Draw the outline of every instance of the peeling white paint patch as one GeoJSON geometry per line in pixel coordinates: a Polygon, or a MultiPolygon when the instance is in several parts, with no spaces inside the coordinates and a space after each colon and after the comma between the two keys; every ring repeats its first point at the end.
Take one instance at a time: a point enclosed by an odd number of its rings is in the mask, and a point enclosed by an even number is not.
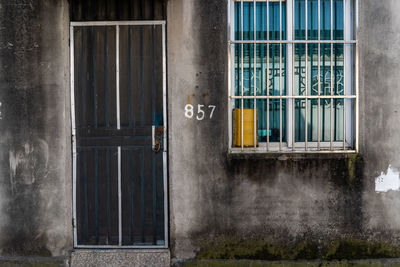
{"type": "Polygon", "coordinates": [[[13,195],[14,195],[18,185],[31,185],[35,183],[36,179],[42,177],[46,177],[48,172],[49,151],[49,147],[46,141],[39,138],[32,142],[27,142],[19,146],[15,147],[9,151],[10,177],[11,190],[13,195]]]}
{"type": "Polygon", "coordinates": [[[375,179],[375,191],[378,192],[388,192],[389,190],[393,190],[397,191],[400,190],[400,172],[396,169],[389,165],[388,169],[385,174],[383,171],[380,176],[375,179]]]}

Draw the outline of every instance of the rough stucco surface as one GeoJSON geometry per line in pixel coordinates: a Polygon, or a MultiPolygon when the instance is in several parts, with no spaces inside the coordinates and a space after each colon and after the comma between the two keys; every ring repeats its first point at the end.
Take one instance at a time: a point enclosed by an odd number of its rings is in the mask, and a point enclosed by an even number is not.
{"type": "MultiPolygon", "coordinates": [[[[179,259],[194,258],[207,242],[212,242],[217,236],[227,236],[241,240],[261,239],[289,244],[300,242],[313,242],[318,244],[343,239],[361,239],[373,242],[385,241],[397,246],[400,233],[400,191],[375,192],[375,179],[390,167],[400,170],[400,106],[399,102],[400,66],[400,19],[397,13],[400,8],[399,0],[360,0],[360,155],[344,157],[264,158],[227,158],[227,62],[226,25],[227,13],[225,1],[168,0],[168,51],[169,165],[170,242],[172,257],[179,259]],[[184,106],[188,104],[217,105],[213,119],[191,120],[184,118],[184,106]]],[[[0,0],[0,130],[0,255],[33,255],[50,256],[67,255],[72,246],[72,225],[69,96],[68,2],[52,0],[0,0]]]]}
{"type": "Polygon", "coordinates": [[[361,116],[361,152],[365,160],[365,188],[363,196],[363,228],[370,233],[372,237],[383,236],[391,240],[397,240],[400,235],[400,191],[392,191],[376,194],[374,192],[374,178],[379,176],[381,172],[387,172],[389,165],[398,170],[400,166],[400,104],[399,100],[400,84],[400,55],[399,51],[400,43],[400,19],[398,15],[400,8],[400,2],[395,0],[381,1],[365,0],[360,2],[360,93],[362,101],[360,106],[361,116]]]}
{"type": "Polygon", "coordinates": [[[241,240],[254,238],[286,244],[301,242],[311,242],[321,244],[335,240],[346,240],[359,239],[376,242],[385,241],[397,246],[400,227],[400,192],[375,193],[375,179],[391,165],[396,168],[400,168],[400,115],[399,96],[400,72],[400,26],[398,14],[400,3],[396,0],[381,1],[371,0],[360,1],[360,118],[360,156],[297,158],[248,159],[227,158],[227,35],[227,18],[226,1],[169,0],[168,5],[168,63],[169,113],[169,166],[170,222],[172,257],[182,259],[196,257],[198,252],[219,236],[227,236],[241,240]],[[217,105],[214,118],[200,121],[184,118],[184,106],[189,104],[217,105]]]}
{"type": "Polygon", "coordinates": [[[71,184],[70,143],[69,96],[69,65],[68,30],[69,18],[67,1],[45,0],[36,1],[30,0],[0,0],[0,100],[1,104],[0,137],[0,255],[32,255],[51,256],[66,255],[68,250],[72,248],[71,184]]]}

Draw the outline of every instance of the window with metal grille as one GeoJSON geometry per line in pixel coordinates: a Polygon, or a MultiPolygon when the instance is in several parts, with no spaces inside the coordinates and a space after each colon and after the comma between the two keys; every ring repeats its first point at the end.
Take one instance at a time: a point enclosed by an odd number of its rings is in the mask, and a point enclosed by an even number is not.
{"type": "Polygon", "coordinates": [[[286,152],[315,153],[332,152],[341,153],[356,152],[358,148],[358,87],[357,12],[358,0],[228,0],[229,60],[229,85],[228,100],[229,104],[230,152],[286,152]]]}

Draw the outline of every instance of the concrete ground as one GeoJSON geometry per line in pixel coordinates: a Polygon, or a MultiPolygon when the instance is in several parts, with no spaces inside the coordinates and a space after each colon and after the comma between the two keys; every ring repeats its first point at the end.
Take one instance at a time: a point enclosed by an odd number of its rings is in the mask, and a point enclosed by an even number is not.
{"type": "Polygon", "coordinates": [[[396,266],[400,266],[400,259],[370,259],[366,260],[346,261],[347,260],[339,261],[321,261],[317,260],[313,261],[261,261],[239,260],[207,260],[184,262],[172,262],[172,267],[299,267],[303,266],[312,267],[336,267],[359,266],[368,266],[379,267],[396,266]]]}
{"type": "MultiPolygon", "coordinates": [[[[385,267],[400,266],[400,258],[396,259],[374,259],[349,261],[345,260],[339,261],[322,261],[318,260],[310,261],[268,261],[246,260],[213,260],[185,261],[171,260],[171,267],[300,267],[304,266],[311,267],[333,267],[362,266],[385,267]]],[[[82,262],[76,264],[76,259],[71,261],[69,258],[59,257],[0,257],[0,267],[12,267],[16,266],[29,267],[44,267],[89,266],[144,266],[167,266],[165,264],[166,254],[161,257],[157,257],[152,259],[148,258],[149,262],[146,263],[137,259],[131,260],[136,257],[127,257],[122,263],[121,261],[105,262],[100,263],[104,258],[82,264],[82,262]]],[[[82,258],[82,254],[78,256],[82,258]]]]}

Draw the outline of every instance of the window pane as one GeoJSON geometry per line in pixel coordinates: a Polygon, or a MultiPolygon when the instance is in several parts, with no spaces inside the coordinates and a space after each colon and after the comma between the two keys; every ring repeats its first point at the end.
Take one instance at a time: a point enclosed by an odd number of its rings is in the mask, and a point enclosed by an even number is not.
{"type": "MultiPolygon", "coordinates": [[[[333,99],[332,117],[331,116],[331,99],[321,99],[320,114],[321,125],[320,134],[320,141],[325,142],[330,142],[331,134],[331,118],[332,118],[333,134],[333,141],[343,141],[344,110],[343,105],[343,99],[333,99]]],[[[307,140],[310,142],[314,142],[318,141],[318,99],[313,99],[307,101],[307,140]]],[[[295,142],[305,142],[306,112],[306,99],[295,99],[295,142]]]]}
{"type": "Polygon", "coordinates": [[[297,95],[305,95],[306,91],[305,76],[306,72],[305,65],[306,67],[305,56],[306,56],[305,49],[305,44],[296,44],[294,45],[295,49],[295,53],[294,74],[294,89],[295,87],[294,94],[297,95]]]}
{"type": "Polygon", "coordinates": [[[309,87],[309,94],[312,95],[318,95],[318,85],[319,87],[318,81],[321,80],[318,76],[318,44],[308,44],[309,69],[308,76],[310,89],[309,87]]]}
{"type": "Polygon", "coordinates": [[[344,45],[342,44],[334,44],[334,55],[333,60],[334,72],[334,95],[343,95],[344,93],[344,89],[343,91],[344,85],[344,67],[343,69],[344,63],[344,45]]]}
{"type": "MultiPolygon", "coordinates": [[[[282,95],[286,95],[286,44],[235,44],[235,96],[241,96],[242,91],[242,53],[243,55],[243,96],[254,96],[254,90],[256,90],[256,95],[261,96],[272,95],[279,96],[282,90],[282,95]],[[256,57],[254,61],[254,49],[256,54],[256,57]]],[[[271,100],[261,99],[257,100],[258,132],[259,141],[266,141],[268,134],[271,142],[279,142],[280,136],[280,100],[271,100]],[[267,117],[269,117],[270,129],[267,129],[267,117]]],[[[261,40],[280,40],[280,6],[279,2],[269,2],[269,17],[267,17],[267,2],[256,2],[256,39],[261,40]],[[269,25],[269,31],[267,31],[267,21],[269,25]]],[[[254,40],[254,19],[253,2],[243,2],[243,40],[254,40]]],[[[235,39],[240,41],[242,37],[241,26],[241,2],[235,2],[235,39]]],[[[282,128],[283,141],[286,141],[286,100],[282,100],[282,128]]],[[[282,39],[286,39],[286,6],[285,1],[281,1],[282,15],[282,39]]],[[[243,109],[253,108],[254,100],[245,99],[243,102],[243,109]]],[[[238,98],[235,102],[235,108],[241,108],[242,101],[238,98]]]]}
{"type": "Polygon", "coordinates": [[[320,36],[321,34],[321,40],[330,40],[331,38],[331,31],[330,33],[331,27],[331,0],[321,0],[320,13],[320,26],[321,31],[320,36]]]}
{"type": "MultiPolygon", "coordinates": [[[[320,44],[320,77],[318,77],[318,44],[308,44],[306,53],[306,44],[295,44],[294,83],[294,91],[295,95],[318,95],[318,80],[321,84],[320,95],[343,95],[344,75],[344,44],[320,44]]],[[[333,108],[330,99],[321,99],[320,111],[318,112],[318,100],[316,99],[306,101],[305,99],[297,99],[295,102],[295,138],[296,142],[305,142],[305,129],[307,128],[307,141],[318,141],[318,113],[320,112],[320,129],[321,141],[330,141],[331,137],[331,125],[333,128],[333,140],[338,141],[343,140],[343,99],[336,99],[332,100],[333,108]],[[307,125],[306,124],[306,112],[307,114],[307,125]]],[[[318,40],[318,0],[307,0],[307,36],[309,40],[318,40]]],[[[331,0],[320,0],[320,18],[321,40],[331,40],[331,0]]],[[[295,0],[294,10],[295,38],[299,40],[305,40],[306,17],[305,16],[305,0],[295,0]]],[[[343,0],[333,0],[333,37],[338,40],[343,39],[343,0]]]]}
{"type": "MultiPolygon", "coordinates": [[[[256,2],[256,40],[267,40],[267,11],[266,2],[256,2]]],[[[253,2],[243,2],[243,40],[254,40],[254,17],[253,2]]],[[[280,6],[279,2],[269,2],[269,40],[280,40],[280,18],[279,14],[280,6]]],[[[235,2],[235,40],[241,40],[241,14],[242,16],[241,7],[241,2],[235,2]]],[[[282,14],[281,16],[282,20],[282,39],[286,39],[286,1],[281,1],[282,14]]]]}
{"type": "Polygon", "coordinates": [[[331,45],[329,44],[321,44],[320,47],[320,57],[321,55],[320,61],[321,67],[320,65],[321,77],[321,95],[330,95],[331,91],[331,69],[330,65],[331,59],[331,45]]]}
{"type": "MultiPolygon", "coordinates": [[[[305,40],[305,29],[306,25],[305,8],[305,0],[295,0],[294,5],[294,14],[295,36],[295,40],[305,40]]],[[[308,40],[318,40],[318,0],[307,0],[307,20],[308,40]]],[[[320,0],[320,18],[321,40],[331,40],[331,0],[320,0]]],[[[333,10],[333,38],[336,40],[343,40],[343,0],[332,0],[333,10]]]]}
{"type": "Polygon", "coordinates": [[[308,141],[313,142],[317,142],[318,140],[318,99],[313,99],[308,101],[308,141]]]}
{"type": "Polygon", "coordinates": [[[343,141],[343,130],[344,120],[343,122],[344,109],[343,107],[344,99],[334,99],[334,130],[335,128],[334,135],[334,141],[343,141]]]}
{"type": "Polygon", "coordinates": [[[343,27],[344,23],[343,14],[343,0],[337,0],[333,1],[333,15],[334,13],[333,20],[334,40],[343,40],[344,34],[343,27]]]}
{"type": "Polygon", "coordinates": [[[295,35],[295,39],[298,40],[305,40],[305,1],[303,0],[295,0],[294,5],[294,17],[295,35]]]}
{"type": "Polygon", "coordinates": [[[269,141],[272,142],[279,142],[280,140],[280,112],[281,102],[282,104],[282,141],[286,143],[286,113],[285,111],[287,106],[286,104],[287,100],[285,99],[281,100],[275,99],[269,101],[269,125],[270,123],[269,136],[270,134],[269,141]]]}
{"type": "Polygon", "coordinates": [[[303,99],[296,99],[295,102],[295,124],[294,128],[295,132],[295,141],[298,142],[303,142],[305,137],[305,129],[304,131],[305,123],[305,100],[303,99]]]}
{"type": "Polygon", "coordinates": [[[308,0],[308,25],[307,30],[308,28],[308,39],[311,40],[318,40],[318,0],[308,0]]]}

